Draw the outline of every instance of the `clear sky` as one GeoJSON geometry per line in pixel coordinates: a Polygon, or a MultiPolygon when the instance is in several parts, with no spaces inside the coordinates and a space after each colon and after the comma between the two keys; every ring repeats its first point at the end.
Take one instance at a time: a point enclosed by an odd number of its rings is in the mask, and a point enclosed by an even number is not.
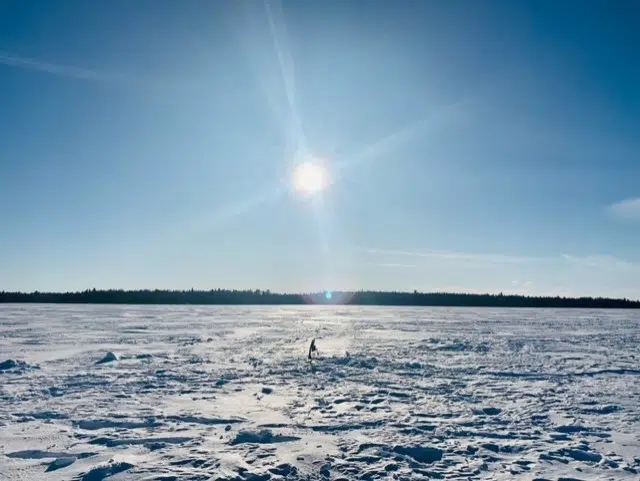
{"type": "Polygon", "coordinates": [[[640,3],[636,1],[324,1],[102,1],[70,0],[62,2],[8,0],[0,8],[0,290],[72,290],[90,288],[257,288],[284,291],[355,289],[442,290],[640,297],[640,3]],[[292,192],[289,175],[296,164],[311,160],[327,167],[331,184],[316,197],[292,192]]]}

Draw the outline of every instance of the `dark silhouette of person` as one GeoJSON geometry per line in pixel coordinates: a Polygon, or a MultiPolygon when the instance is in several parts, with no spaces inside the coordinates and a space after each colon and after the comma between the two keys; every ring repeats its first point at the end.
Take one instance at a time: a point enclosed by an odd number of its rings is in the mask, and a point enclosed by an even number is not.
{"type": "Polygon", "coordinates": [[[316,338],[312,339],[309,349],[308,355],[308,359],[311,360],[312,358],[312,353],[315,352],[317,353],[317,349],[315,343],[315,339],[316,338]]]}

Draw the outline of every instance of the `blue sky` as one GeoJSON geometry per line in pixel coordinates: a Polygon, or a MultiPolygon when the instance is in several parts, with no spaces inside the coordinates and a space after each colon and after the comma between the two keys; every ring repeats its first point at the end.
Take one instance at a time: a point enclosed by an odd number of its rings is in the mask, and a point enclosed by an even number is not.
{"type": "Polygon", "coordinates": [[[326,289],[404,289],[640,297],[640,63],[635,60],[640,42],[640,7],[636,1],[530,2],[306,1],[137,1],[88,2],[4,1],[0,7],[0,201],[2,216],[0,243],[0,290],[72,290],[90,288],[256,288],[291,291],[326,289]],[[322,195],[308,198],[290,190],[290,169],[306,159],[319,159],[327,166],[332,182],[322,195]]]}

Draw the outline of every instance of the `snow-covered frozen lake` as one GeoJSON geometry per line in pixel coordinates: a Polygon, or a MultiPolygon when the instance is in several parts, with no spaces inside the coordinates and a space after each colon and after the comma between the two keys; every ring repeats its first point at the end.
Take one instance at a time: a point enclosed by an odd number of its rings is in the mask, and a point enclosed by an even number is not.
{"type": "Polygon", "coordinates": [[[109,481],[138,480],[409,480],[424,479],[497,480],[640,480],[640,312],[625,311],[410,308],[3,305],[0,314],[0,480],[109,481]],[[310,364],[306,359],[309,342],[314,336],[321,356],[310,364]],[[111,350],[119,360],[97,364],[111,350]]]}

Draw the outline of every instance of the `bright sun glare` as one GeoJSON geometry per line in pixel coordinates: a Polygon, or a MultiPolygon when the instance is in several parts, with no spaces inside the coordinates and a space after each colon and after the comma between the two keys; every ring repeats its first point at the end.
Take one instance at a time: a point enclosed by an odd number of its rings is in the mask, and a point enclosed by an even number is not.
{"type": "Polygon", "coordinates": [[[328,173],[326,168],[318,163],[306,162],[296,166],[293,172],[293,185],[296,191],[305,194],[312,195],[318,193],[326,188],[328,184],[328,173]]]}

